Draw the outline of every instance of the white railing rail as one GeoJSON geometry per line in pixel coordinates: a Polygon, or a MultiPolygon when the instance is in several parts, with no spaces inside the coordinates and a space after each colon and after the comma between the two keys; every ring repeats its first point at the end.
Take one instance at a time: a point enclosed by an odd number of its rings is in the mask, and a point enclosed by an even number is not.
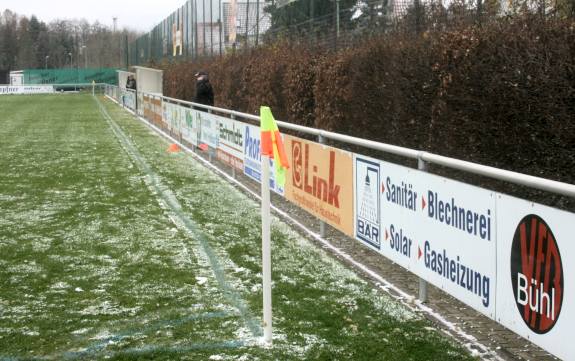
{"type": "MultiPolygon", "coordinates": [[[[324,130],[312,128],[281,121],[276,121],[279,127],[317,136],[320,139],[330,139],[341,142],[421,161],[428,163],[483,176],[511,183],[575,198],[575,185],[493,167],[443,156],[425,151],[412,149],[360,138],[324,130]]],[[[259,116],[223,108],[205,105],[156,94],[145,94],[149,96],[164,99],[170,102],[214,112],[226,114],[237,120],[239,118],[259,122],[259,116]]]]}

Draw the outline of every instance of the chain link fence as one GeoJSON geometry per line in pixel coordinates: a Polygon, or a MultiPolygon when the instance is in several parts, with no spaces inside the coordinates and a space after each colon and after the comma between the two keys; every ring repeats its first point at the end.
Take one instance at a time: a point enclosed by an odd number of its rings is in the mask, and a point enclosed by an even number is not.
{"type": "Polygon", "coordinates": [[[493,20],[527,14],[539,14],[542,18],[553,17],[575,17],[575,0],[306,0],[298,0],[279,7],[271,0],[189,0],[184,5],[146,34],[129,45],[129,65],[133,65],[177,59],[196,59],[202,57],[219,56],[229,53],[279,41],[303,42],[330,49],[351,46],[359,40],[384,33],[406,33],[419,34],[430,31],[443,31],[463,25],[480,25],[493,20]]]}

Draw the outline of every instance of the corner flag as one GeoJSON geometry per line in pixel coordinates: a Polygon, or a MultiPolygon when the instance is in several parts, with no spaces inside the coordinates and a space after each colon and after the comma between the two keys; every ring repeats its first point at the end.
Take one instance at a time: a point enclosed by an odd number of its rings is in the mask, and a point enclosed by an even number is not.
{"type": "Polygon", "coordinates": [[[273,343],[272,330],[272,303],[271,280],[271,227],[270,204],[270,175],[269,158],[274,159],[276,183],[282,187],[285,185],[285,171],[289,166],[282,139],[277,125],[269,107],[264,106],[260,107],[261,149],[261,186],[262,252],[262,277],[263,309],[263,321],[264,341],[269,345],[273,343]]]}
{"type": "Polygon", "coordinates": [[[269,107],[265,106],[261,106],[260,110],[261,132],[261,154],[269,156],[270,158],[274,160],[275,169],[274,173],[276,182],[283,188],[285,185],[285,171],[289,168],[289,164],[281,136],[275,120],[269,107]]]}

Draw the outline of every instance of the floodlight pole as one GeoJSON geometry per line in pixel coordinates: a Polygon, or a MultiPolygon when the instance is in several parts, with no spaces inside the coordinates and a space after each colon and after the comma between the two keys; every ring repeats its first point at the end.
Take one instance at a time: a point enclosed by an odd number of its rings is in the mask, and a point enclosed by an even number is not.
{"type": "Polygon", "coordinates": [[[262,171],[261,182],[261,207],[262,229],[262,264],[263,294],[263,317],[264,341],[271,346],[272,342],[272,304],[271,281],[271,246],[270,223],[270,174],[269,155],[261,155],[261,167],[262,171]]]}
{"type": "Polygon", "coordinates": [[[340,7],[339,0],[336,0],[336,38],[339,38],[340,34],[340,7]]]}

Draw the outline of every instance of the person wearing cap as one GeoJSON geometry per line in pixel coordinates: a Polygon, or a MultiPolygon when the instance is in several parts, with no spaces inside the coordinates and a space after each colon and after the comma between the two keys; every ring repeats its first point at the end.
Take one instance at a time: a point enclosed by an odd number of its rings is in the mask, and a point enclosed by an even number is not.
{"type": "Polygon", "coordinates": [[[214,96],[212,87],[209,81],[207,72],[203,71],[199,71],[195,74],[196,80],[196,93],[193,102],[206,105],[213,106],[214,104],[214,96]]]}
{"type": "Polygon", "coordinates": [[[134,76],[133,75],[129,75],[127,79],[126,88],[127,89],[136,90],[136,80],[134,76]]]}

